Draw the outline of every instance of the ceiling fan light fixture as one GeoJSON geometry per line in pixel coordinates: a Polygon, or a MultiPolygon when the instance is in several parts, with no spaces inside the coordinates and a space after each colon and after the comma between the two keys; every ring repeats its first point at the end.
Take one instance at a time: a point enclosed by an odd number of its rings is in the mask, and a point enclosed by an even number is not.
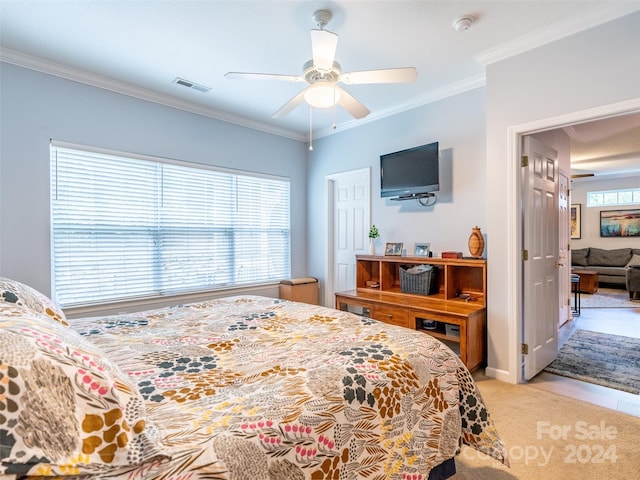
{"type": "Polygon", "coordinates": [[[313,107],[318,108],[326,108],[335,106],[340,101],[341,95],[340,89],[336,88],[335,83],[324,82],[319,81],[311,85],[305,90],[304,97],[306,102],[313,107]]]}

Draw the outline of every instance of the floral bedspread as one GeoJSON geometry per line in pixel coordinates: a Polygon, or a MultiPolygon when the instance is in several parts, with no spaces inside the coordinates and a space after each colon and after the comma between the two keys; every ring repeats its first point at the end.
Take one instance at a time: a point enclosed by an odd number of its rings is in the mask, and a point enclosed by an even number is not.
{"type": "Polygon", "coordinates": [[[312,479],[426,479],[432,467],[454,456],[462,442],[506,463],[506,453],[469,372],[446,346],[424,333],[393,326],[337,310],[249,295],[131,314],[70,320],[71,327],[85,336],[131,377],[145,400],[148,419],[158,428],[160,439],[170,457],[141,466],[117,469],[101,478],[275,480],[312,479]]]}

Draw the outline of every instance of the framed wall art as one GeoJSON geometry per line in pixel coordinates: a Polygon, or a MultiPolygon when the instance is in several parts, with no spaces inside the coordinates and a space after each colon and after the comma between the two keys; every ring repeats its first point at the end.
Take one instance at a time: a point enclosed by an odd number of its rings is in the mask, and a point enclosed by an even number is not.
{"type": "Polygon", "coordinates": [[[570,239],[581,239],[581,204],[572,204],[570,208],[570,226],[571,232],[570,239]]]}
{"type": "Polygon", "coordinates": [[[627,210],[604,210],[600,211],[600,237],[640,237],[640,209],[629,209],[627,210]]]}

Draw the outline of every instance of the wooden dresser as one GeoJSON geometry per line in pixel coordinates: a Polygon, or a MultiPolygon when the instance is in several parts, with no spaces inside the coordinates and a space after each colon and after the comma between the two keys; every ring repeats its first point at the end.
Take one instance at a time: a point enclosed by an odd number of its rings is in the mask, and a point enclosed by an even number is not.
{"type": "Polygon", "coordinates": [[[391,324],[419,330],[440,339],[455,351],[470,371],[484,366],[486,359],[486,261],[481,259],[447,259],[420,257],[403,257],[358,255],[356,261],[356,290],[336,293],[336,308],[360,314],[391,324]],[[400,269],[420,264],[431,265],[437,269],[437,293],[426,295],[401,292],[400,269]]]}

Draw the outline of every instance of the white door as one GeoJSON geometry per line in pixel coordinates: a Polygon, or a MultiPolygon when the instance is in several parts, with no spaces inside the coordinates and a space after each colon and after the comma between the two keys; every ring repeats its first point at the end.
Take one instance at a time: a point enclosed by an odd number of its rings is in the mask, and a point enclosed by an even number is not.
{"type": "Polygon", "coordinates": [[[332,186],[332,206],[328,229],[332,234],[329,239],[332,243],[328,257],[331,264],[327,270],[332,273],[332,284],[327,286],[326,305],[334,305],[334,292],[356,289],[356,255],[368,253],[368,232],[370,224],[370,169],[362,169],[329,176],[332,186]]]}
{"type": "Polygon", "coordinates": [[[559,302],[560,300],[558,328],[572,318],[570,303],[571,302],[570,275],[570,211],[569,206],[570,200],[569,179],[564,173],[560,172],[559,177],[558,193],[559,223],[559,267],[558,271],[559,281],[559,302]]]}
{"type": "Polygon", "coordinates": [[[559,306],[558,257],[559,253],[558,212],[558,177],[557,152],[527,135],[523,143],[523,156],[527,159],[522,168],[523,226],[523,263],[524,343],[527,347],[527,353],[523,355],[525,380],[531,379],[556,358],[558,345],[557,335],[559,306]]]}

